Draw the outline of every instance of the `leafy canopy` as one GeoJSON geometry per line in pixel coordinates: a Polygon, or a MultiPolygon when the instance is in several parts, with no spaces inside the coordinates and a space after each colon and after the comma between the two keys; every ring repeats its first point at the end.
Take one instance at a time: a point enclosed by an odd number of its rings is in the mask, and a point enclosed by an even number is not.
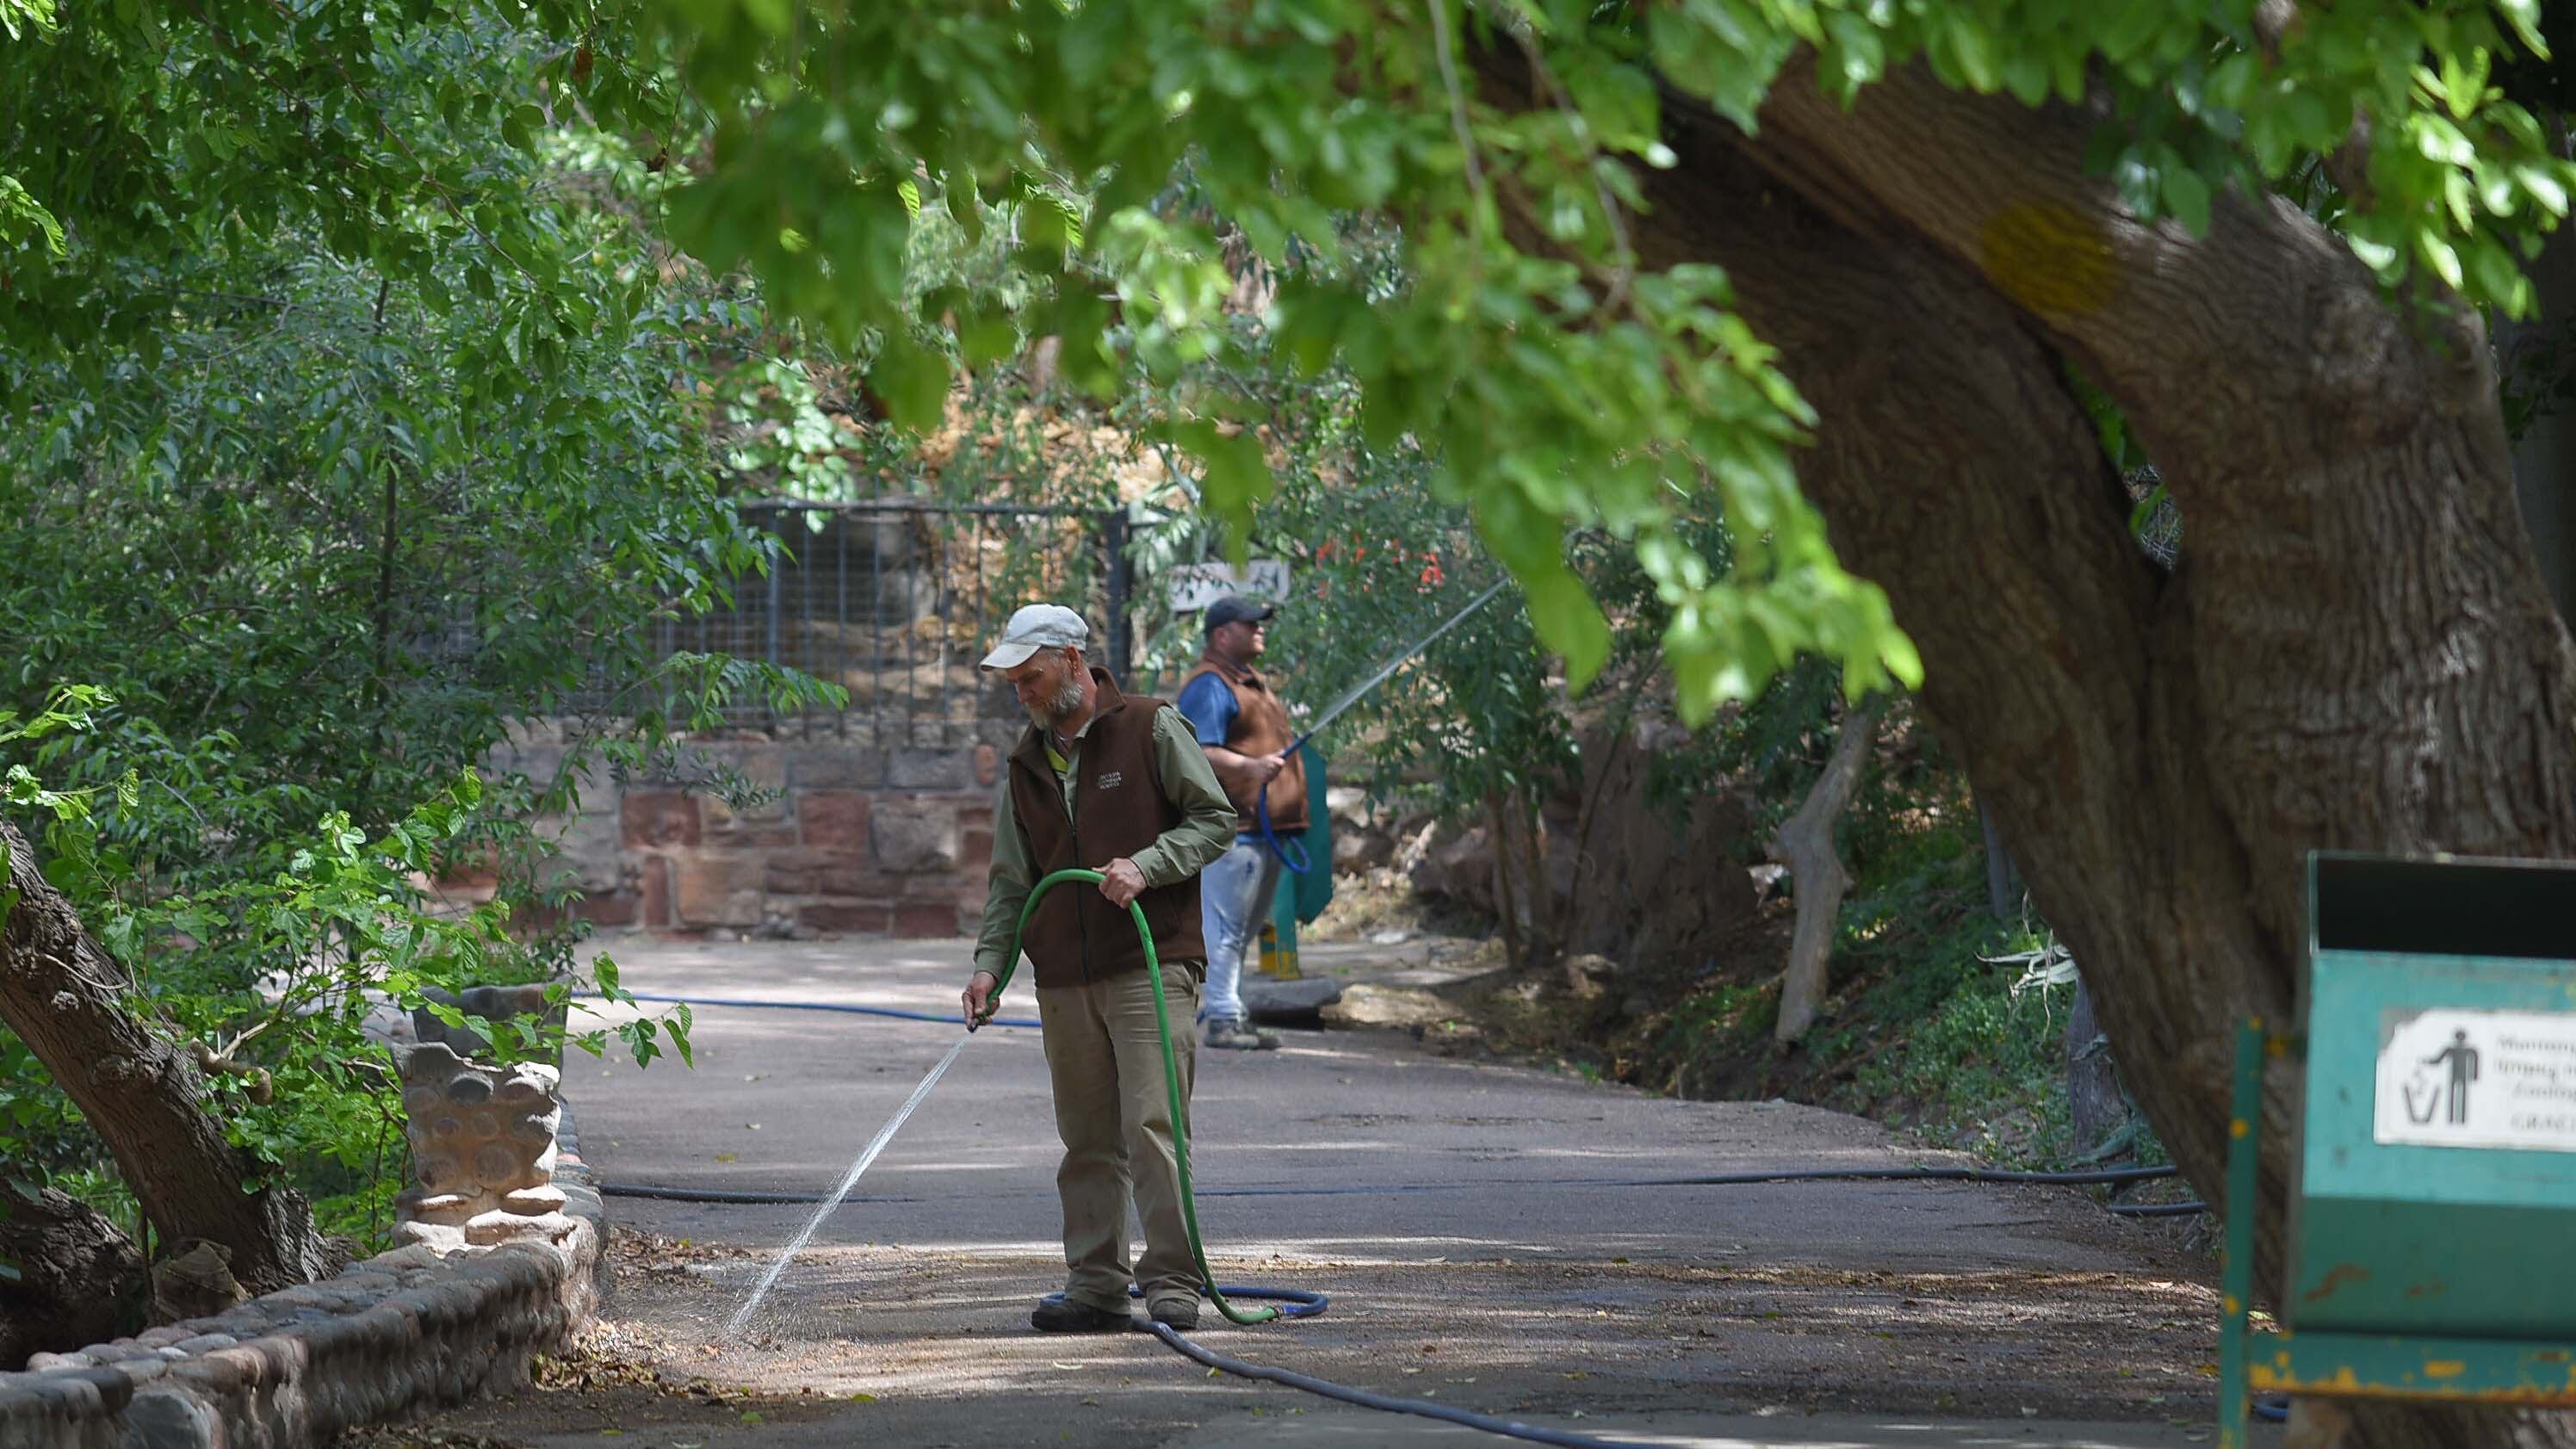
{"type": "MultiPolygon", "coordinates": [[[[545,16],[502,6],[448,15],[335,6],[222,5],[178,17],[146,4],[79,6],[0,45],[0,164],[45,206],[62,239],[0,238],[0,632],[20,644],[0,678],[0,806],[41,840],[45,872],[134,983],[136,1013],[199,1054],[227,1132],[266,1176],[289,1176],[315,1200],[326,1228],[374,1234],[401,1176],[397,1086],[370,1017],[480,984],[563,975],[575,934],[575,878],[551,848],[610,769],[669,769],[672,738],[752,690],[790,707],[833,692],[773,668],[655,649],[655,626],[720,604],[771,547],[739,519],[707,450],[705,396],[740,320],[730,289],[670,256],[651,226],[660,186],[621,137],[544,116],[545,16]],[[531,716],[576,721],[487,780],[475,772],[531,716]],[[463,873],[494,878],[493,898],[459,910],[427,883],[463,873]]],[[[0,1029],[0,1155],[18,1172],[112,1201],[109,1155],[23,1042],[0,1029]]],[[[483,1029],[505,1056],[609,1046],[608,1031],[500,1023],[483,1029]]],[[[616,1027],[637,1058],[689,1051],[685,1011],[616,1027]]],[[[591,961],[598,994],[620,1000],[612,960],[591,961]]]]}
{"type": "MultiPolygon", "coordinates": [[[[1062,337],[1064,377],[1105,395],[1131,360],[1166,382],[1236,344],[1212,322],[1228,282],[1213,224],[1153,204],[1179,170],[1266,261],[1289,268],[1267,321],[1284,352],[1311,370],[1336,359],[1359,382],[1370,443],[1416,442],[1441,500],[1460,504],[1525,587],[1538,633],[1586,681],[1610,649],[1608,626],[1565,556],[1567,529],[1599,529],[1632,545],[1671,613],[1663,643],[1693,717],[1750,692],[1799,649],[1838,658],[1853,691],[1914,678],[1920,668],[1879,590],[1841,570],[1793,479],[1796,448],[1813,418],[1708,266],[1642,266],[1629,239],[1637,168],[1672,164],[1657,135],[1668,86],[1747,126],[1792,63],[1844,96],[1917,61],[1951,87],[2039,106],[2108,93],[2096,158],[2139,214],[2201,231],[2220,192],[2305,182],[2321,157],[2345,152],[2368,185],[2329,215],[2391,286],[2419,278],[2516,315],[2534,303],[2520,264],[2565,213],[2576,172],[2498,78],[2543,49],[2537,0],[2379,0],[2259,9],[2254,0],[1689,0],[1643,8],[1559,0],[970,0],[663,0],[368,6],[349,0],[237,0],[172,12],[146,0],[49,11],[49,0],[2,0],[0,271],[12,344],[156,331],[158,299],[102,285],[130,260],[165,263],[222,236],[304,224],[329,250],[430,290],[453,289],[442,248],[469,237],[492,254],[462,271],[464,291],[506,293],[499,331],[540,365],[590,325],[604,288],[504,201],[513,178],[448,137],[469,124],[521,139],[575,112],[677,153],[667,233],[717,271],[746,267],[775,304],[868,361],[870,390],[902,424],[934,426],[953,366],[981,367],[1036,334],[1062,337]],[[1025,310],[964,289],[907,286],[908,238],[935,213],[978,236],[998,226],[1042,294],[1025,310]],[[1383,216],[1403,237],[1401,282],[1389,289],[1332,262],[1347,213],[1383,216]],[[1713,500],[1735,545],[1723,569],[1688,544],[1671,521],[1713,500]],[[1479,97],[1480,59],[1532,76],[1539,104],[1506,111],[1479,97]],[[472,85],[476,65],[515,70],[525,87],[472,85]]],[[[1243,400],[1189,395],[1164,435],[1200,461],[1208,506],[1237,525],[1270,493],[1273,459],[1243,431],[1243,400]]]]}
{"type": "MultiPolygon", "coordinates": [[[[1596,527],[1630,542],[1672,613],[1663,642],[1692,717],[1753,690],[1798,649],[1838,657],[1854,692],[1916,677],[1919,666],[1879,591],[1838,567],[1792,473],[1809,413],[1708,266],[1641,267],[1627,238],[1636,167],[1673,163],[1658,137],[1659,85],[1671,84],[1752,129],[1763,97],[1795,59],[1844,96],[1918,59],[1948,86],[2044,106],[2107,86],[2117,111],[2095,149],[2135,209],[2204,231],[2218,190],[2285,183],[2345,144],[2365,118],[2368,197],[2339,216],[2355,251],[2393,285],[2418,273],[2516,314],[2533,304],[2519,262],[2564,213],[2576,169],[2552,155],[2539,121],[2491,79],[2510,47],[2541,52],[2535,0],[2307,6],[2283,34],[2259,34],[2252,0],[2183,8],[2155,0],[1696,0],[1636,9],[1552,0],[1406,5],[1347,0],[1104,0],[1027,4],[783,4],[776,0],[667,0],[654,12],[715,128],[708,175],[672,198],[674,235],[716,267],[748,266],[782,307],[850,342],[880,338],[871,379],[900,422],[933,425],[952,359],[980,366],[1011,342],[987,303],[937,292],[909,306],[902,262],[914,218],[942,208],[964,226],[1007,225],[1026,268],[1056,283],[1027,326],[1063,337],[1066,377],[1099,393],[1116,386],[1122,349],[1162,380],[1234,344],[1210,322],[1227,283],[1213,228],[1151,204],[1178,167],[1270,263],[1336,251],[1336,212],[1379,213],[1402,229],[1403,285],[1376,295],[1349,269],[1307,265],[1287,272],[1269,320],[1282,349],[1311,369],[1337,359],[1359,381],[1371,446],[1412,438],[1432,460],[1433,491],[1470,508],[1486,541],[1524,583],[1539,634],[1585,681],[1605,659],[1610,630],[1565,557],[1564,530],[1596,527]],[[1545,105],[1511,114],[1479,101],[1469,62],[1486,47],[1534,73],[1545,105]],[[1680,537],[1672,521],[1692,498],[1715,499],[1736,546],[1722,571],[1680,537]]],[[[1238,400],[1209,392],[1167,434],[1204,464],[1207,502],[1237,524],[1270,493],[1270,458],[1231,422],[1250,422],[1238,400]]]]}

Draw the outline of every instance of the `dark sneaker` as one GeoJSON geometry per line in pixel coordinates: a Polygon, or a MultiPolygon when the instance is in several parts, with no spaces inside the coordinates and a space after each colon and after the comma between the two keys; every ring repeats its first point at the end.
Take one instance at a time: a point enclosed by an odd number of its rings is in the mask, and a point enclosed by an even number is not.
{"type": "Polygon", "coordinates": [[[1175,1295],[1155,1300],[1148,1310],[1152,1321],[1183,1332],[1197,1328],[1200,1313],[1198,1300],[1193,1296],[1186,1297],[1175,1295]]]}
{"type": "Polygon", "coordinates": [[[1205,1033],[1205,1044],[1211,1048],[1245,1050],[1268,1050],[1278,1048],[1281,1040],[1275,1032],[1253,1027],[1241,1019],[1218,1019],[1208,1022],[1205,1033]]]}
{"type": "Polygon", "coordinates": [[[1125,1310],[1106,1310],[1060,1296],[1051,1296],[1041,1302],[1031,1315],[1032,1326],[1041,1331],[1055,1333],[1099,1333],[1128,1331],[1134,1327],[1132,1315],[1125,1310]]]}

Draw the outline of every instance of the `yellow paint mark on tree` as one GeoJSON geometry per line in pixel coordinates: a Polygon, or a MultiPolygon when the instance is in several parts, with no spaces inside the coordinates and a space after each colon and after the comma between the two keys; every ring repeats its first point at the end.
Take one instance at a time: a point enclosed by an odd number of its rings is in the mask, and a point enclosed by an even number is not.
{"type": "Polygon", "coordinates": [[[2250,1125],[2244,1118],[2231,1119],[2230,1132],[2231,1138],[2241,1139],[2249,1135],[2250,1125]]]}
{"type": "Polygon", "coordinates": [[[2424,1372],[2428,1378],[2439,1380],[2460,1377],[2466,1370],[2465,1361],[2455,1360],[2432,1360],[2425,1363],[2424,1372]]]}
{"type": "Polygon", "coordinates": [[[2097,218],[2062,203],[2044,200],[2007,203],[1984,224],[1978,239],[1980,265],[1988,277],[2017,303],[2039,314],[2078,315],[2099,311],[2118,295],[2122,281],[2105,228],[2097,218]]]}

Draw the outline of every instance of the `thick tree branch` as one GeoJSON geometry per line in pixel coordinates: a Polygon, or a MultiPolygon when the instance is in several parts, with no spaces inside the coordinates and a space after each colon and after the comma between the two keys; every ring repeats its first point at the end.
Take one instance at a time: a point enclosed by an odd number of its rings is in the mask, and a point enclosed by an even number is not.
{"type": "MultiPolygon", "coordinates": [[[[2242,999],[2276,1010],[2289,1004],[2289,961],[2252,935],[2240,906],[2202,911],[2181,904],[2244,889],[2244,857],[2206,778],[2160,735],[2197,717],[2189,671],[2159,666],[2160,620],[2188,614],[2188,587],[2162,579],[2125,531],[2126,499],[2043,331],[1972,269],[1911,234],[1845,178],[1826,176],[1831,212],[1754,163],[1740,131],[1687,101],[1668,103],[1664,135],[1680,164],[1639,177],[1650,206],[1635,231],[1642,267],[1713,261],[1727,268],[1741,309],[1821,416],[1814,446],[1799,459],[1800,485],[1824,513],[1844,563],[1883,586],[1926,661],[1920,700],[2027,861],[2035,901],[2089,967],[2123,1053],[2177,1065],[2141,1087],[2141,1101],[2195,1181],[2215,1187],[2222,1180],[2226,1023],[2242,999]]],[[[1512,105],[1516,66],[1483,71],[1496,103],[1512,105]]],[[[2283,1162],[2275,1157],[2266,1190],[2277,1202],[2283,1162]]]]}
{"type": "Polygon", "coordinates": [[[2220,197],[2207,238],[2125,217],[2108,183],[2082,174],[2081,151],[2093,114],[1961,98],[1911,69],[1867,90],[1848,113],[1801,78],[1777,87],[1749,153],[1778,175],[1815,163],[1876,200],[1890,223],[1973,269],[2114,394],[2192,523],[2189,614],[2174,621],[2173,662],[2194,672],[2205,743],[2193,766],[2225,781],[2223,804],[2241,839],[2296,844],[2248,859],[2271,950],[2289,957],[2299,941],[2300,853],[2309,846],[2556,855],[2576,846],[2575,661],[2523,532],[2481,327],[2463,308],[2392,309],[2342,243],[2282,198],[2220,197]],[[2519,734],[2502,752],[2533,761],[2537,772],[2503,783],[2492,777],[2496,727],[2519,734]],[[2319,631],[2324,617],[2358,626],[2319,631]]]}
{"type": "Polygon", "coordinates": [[[1804,802],[1777,830],[1774,840],[1796,887],[1796,918],[1787,966],[1783,974],[1774,1041],[1793,1043],[1813,1024],[1828,982],[1830,959],[1842,901],[1851,882],[1835,847],[1835,827],[1858,787],[1877,731],[1881,701],[1875,696],[1848,712],[1828,761],[1804,802]]]}
{"type": "Polygon", "coordinates": [[[310,1281],[321,1269],[324,1254],[305,1202],[281,1185],[244,1191],[260,1167],[231,1146],[208,1109],[204,1079],[179,1047],[157,1033],[127,1005],[133,987],[122,969],[85,931],[69,902],[41,875],[33,850],[14,826],[0,820],[0,851],[6,852],[8,885],[18,896],[0,927],[0,1020],[23,1039],[107,1144],[125,1180],[165,1241],[206,1238],[230,1247],[236,1272],[256,1292],[310,1281]]]}

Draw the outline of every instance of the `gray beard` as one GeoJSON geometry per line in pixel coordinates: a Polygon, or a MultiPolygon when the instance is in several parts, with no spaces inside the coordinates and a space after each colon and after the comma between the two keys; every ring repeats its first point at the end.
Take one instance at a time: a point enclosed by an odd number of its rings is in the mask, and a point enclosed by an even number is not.
{"type": "Polygon", "coordinates": [[[1082,706],[1083,692],[1080,680],[1068,679],[1063,688],[1043,706],[1027,707],[1027,712],[1033,723],[1041,729],[1052,730],[1082,706]]]}

